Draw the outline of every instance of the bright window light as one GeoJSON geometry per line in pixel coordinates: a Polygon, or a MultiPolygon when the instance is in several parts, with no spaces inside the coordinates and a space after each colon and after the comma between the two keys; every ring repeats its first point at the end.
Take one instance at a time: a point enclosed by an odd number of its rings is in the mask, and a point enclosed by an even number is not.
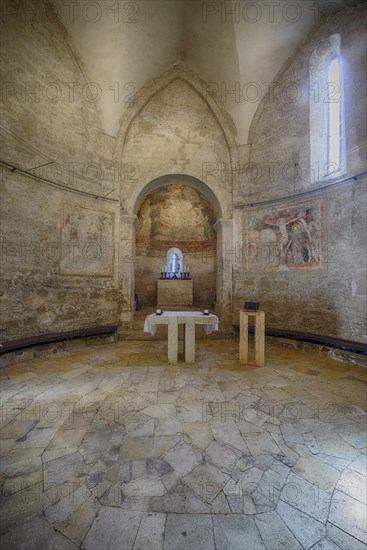
{"type": "Polygon", "coordinates": [[[341,167],[341,84],[341,68],[339,58],[334,58],[329,66],[328,75],[328,107],[328,154],[328,172],[330,173],[339,171],[341,167]]]}

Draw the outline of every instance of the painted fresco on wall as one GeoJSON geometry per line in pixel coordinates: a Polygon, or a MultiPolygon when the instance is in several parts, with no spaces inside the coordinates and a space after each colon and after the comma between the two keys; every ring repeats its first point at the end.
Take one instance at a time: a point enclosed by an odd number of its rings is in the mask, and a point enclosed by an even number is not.
{"type": "Polygon", "coordinates": [[[110,212],[103,212],[65,203],[63,212],[62,239],[62,256],[60,262],[60,274],[67,275],[108,276],[113,276],[114,254],[114,214],[110,212]]]}
{"type": "Polygon", "coordinates": [[[246,269],[251,272],[264,271],[305,271],[323,269],[323,206],[322,199],[318,199],[264,209],[253,213],[248,213],[247,227],[245,234],[245,257],[246,269]]]}
{"type": "Polygon", "coordinates": [[[216,235],[213,227],[215,220],[211,206],[205,197],[193,188],[179,184],[172,184],[153,191],[148,195],[140,209],[138,216],[139,220],[137,231],[137,246],[147,244],[160,247],[179,246],[184,245],[186,249],[196,244],[206,242],[216,244],[216,235]]]}

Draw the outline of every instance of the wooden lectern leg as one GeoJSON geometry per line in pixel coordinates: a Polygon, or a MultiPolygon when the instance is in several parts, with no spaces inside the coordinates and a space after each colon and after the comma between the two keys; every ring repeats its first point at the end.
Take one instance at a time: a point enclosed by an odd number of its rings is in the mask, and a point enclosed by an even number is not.
{"type": "Polygon", "coordinates": [[[248,316],[242,312],[240,312],[240,328],[239,341],[240,345],[239,347],[240,351],[240,355],[239,359],[241,364],[248,364],[248,316]]]}
{"type": "Polygon", "coordinates": [[[258,366],[263,367],[265,363],[265,312],[260,312],[255,318],[255,364],[258,366]]]}

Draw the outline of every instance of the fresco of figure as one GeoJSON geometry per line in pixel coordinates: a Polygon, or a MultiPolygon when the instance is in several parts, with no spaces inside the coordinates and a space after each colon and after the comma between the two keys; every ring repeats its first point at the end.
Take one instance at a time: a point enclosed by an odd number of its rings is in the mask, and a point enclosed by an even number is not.
{"type": "Polygon", "coordinates": [[[290,220],[286,221],[285,218],[281,217],[276,220],[276,223],[269,222],[265,220],[264,221],[265,224],[273,226],[278,228],[278,234],[277,238],[278,242],[278,247],[280,258],[284,263],[286,258],[286,254],[291,244],[291,240],[287,230],[287,226],[301,219],[304,215],[303,213],[299,213],[296,217],[290,220]]]}
{"type": "Polygon", "coordinates": [[[304,253],[306,241],[305,240],[305,234],[303,225],[297,222],[292,225],[291,242],[291,247],[293,262],[297,264],[304,264],[304,253]]]}
{"type": "Polygon", "coordinates": [[[259,210],[249,213],[244,232],[246,270],[255,272],[266,271],[275,271],[314,270],[323,268],[322,244],[323,240],[323,202],[319,199],[272,207],[264,210],[259,210]]]}
{"type": "Polygon", "coordinates": [[[308,223],[308,229],[310,234],[309,257],[309,261],[313,260],[316,262],[320,262],[320,249],[321,227],[317,221],[313,220],[308,223]]]}

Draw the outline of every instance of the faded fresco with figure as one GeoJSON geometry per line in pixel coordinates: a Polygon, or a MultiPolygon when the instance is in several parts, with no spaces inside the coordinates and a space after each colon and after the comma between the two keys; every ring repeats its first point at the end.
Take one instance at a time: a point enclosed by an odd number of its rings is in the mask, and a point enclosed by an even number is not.
{"type": "Polygon", "coordinates": [[[114,214],[110,212],[103,212],[65,203],[63,213],[62,238],[62,255],[60,261],[60,271],[62,275],[113,276],[114,258],[114,214]]]}
{"type": "Polygon", "coordinates": [[[245,261],[247,271],[272,271],[317,270],[323,268],[323,206],[322,199],[318,199],[269,208],[253,213],[249,213],[245,233],[245,261]]]}
{"type": "Polygon", "coordinates": [[[138,246],[147,242],[151,246],[154,242],[158,247],[160,243],[165,247],[171,243],[178,246],[183,245],[187,248],[190,244],[206,242],[215,243],[216,236],[213,227],[216,220],[213,214],[211,206],[206,198],[193,188],[178,184],[172,184],[160,188],[150,193],[142,205],[138,214],[139,224],[137,231],[137,242],[138,246]]]}

